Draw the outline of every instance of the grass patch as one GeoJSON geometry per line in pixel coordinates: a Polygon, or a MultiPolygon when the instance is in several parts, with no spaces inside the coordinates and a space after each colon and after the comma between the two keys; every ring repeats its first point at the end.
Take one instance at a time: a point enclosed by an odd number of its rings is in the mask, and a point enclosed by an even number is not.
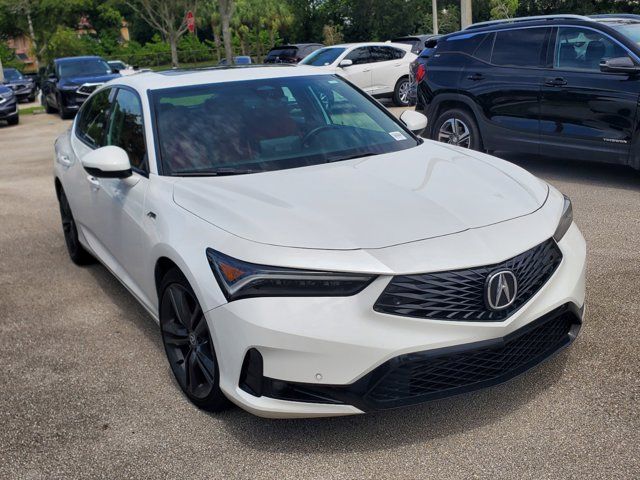
{"type": "Polygon", "coordinates": [[[45,111],[44,107],[40,106],[33,106],[31,107],[19,109],[19,113],[22,115],[41,113],[45,112],[45,111]]]}

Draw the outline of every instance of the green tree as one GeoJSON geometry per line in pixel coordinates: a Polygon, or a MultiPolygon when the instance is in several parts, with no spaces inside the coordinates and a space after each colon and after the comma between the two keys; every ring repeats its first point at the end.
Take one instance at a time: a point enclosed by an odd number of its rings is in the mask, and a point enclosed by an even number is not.
{"type": "Polygon", "coordinates": [[[518,8],[519,4],[518,0],[491,0],[490,4],[491,8],[491,19],[498,19],[513,18],[515,15],[518,8]]]}
{"type": "MultiPolygon", "coordinates": [[[[171,62],[173,67],[178,67],[178,58],[177,47],[180,39],[188,29],[186,16],[189,11],[193,12],[195,16],[197,0],[127,0],[128,5],[138,13],[147,23],[158,31],[169,43],[171,52],[171,62]]],[[[232,0],[219,0],[229,2],[232,0]]]]}

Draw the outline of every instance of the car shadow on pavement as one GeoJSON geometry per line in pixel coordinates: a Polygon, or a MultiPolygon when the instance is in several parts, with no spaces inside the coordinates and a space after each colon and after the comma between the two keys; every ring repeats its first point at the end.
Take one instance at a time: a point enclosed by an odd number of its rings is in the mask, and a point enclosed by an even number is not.
{"type": "Polygon", "coordinates": [[[520,154],[509,152],[496,152],[494,155],[514,163],[527,170],[535,175],[554,180],[578,182],[584,184],[609,186],[634,190],[640,190],[640,172],[626,166],[545,157],[520,154]]]}
{"type": "Polygon", "coordinates": [[[215,416],[222,419],[228,432],[240,442],[256,450],[275,453],[315,454],[349,452],[363,452],[392,449],[404,445],[418,444],[476,429],[499,421],[503,418],[512,415],[559,381],[567,359],[568,351],[563,352],[524,375],[502,385],[477,392],[415,406],[355,416],[311,419],[292,419],[288,420],[259,418],[237,409],[215,416]]]}
{"type": "MultiPolygon", "coordinates": [[[[305,419],[267,419],[254,416],[236,407],[217,414],[206,414],[211,418],[212,428],[223,428],[225,432],[252,449],[273,453],[315,454],[322,453],[359,452],[385,450],[446,437],[499,422],[504,418],[515,414],[560,380],[570,351],[565,351],[523,375],[507,383],[477,392],[431,402],[421,405],[361,415],[344,417],[305,419]]],[[[170,373],[164,354],[159,328],[149,314],[106,268],[99,263],[88,267],[89,272],[104,293],[111,298],[120,311],[120,315],[130,321],[130,325],[139,330],[149,342],[139,348],[157,348],[162,364],[156,367],[167,371],[167,387],[175,389],[175,395],[180,396],[182,392],[170,373]]]]}

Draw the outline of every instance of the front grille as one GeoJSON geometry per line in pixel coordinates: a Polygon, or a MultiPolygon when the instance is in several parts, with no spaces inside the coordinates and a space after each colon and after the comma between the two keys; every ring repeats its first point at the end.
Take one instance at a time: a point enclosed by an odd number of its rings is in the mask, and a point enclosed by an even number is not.
{"type": "Polygon", "coordinates": [[[86,84],[81,86],[80,86],[77,91],[78,94],[83,95],[89,96],[92,92],[102,84],[86,84]]]}
{"type": "Polygon", "coordinates": [[[415,403],[429,399],[444,397],[494,384],[512,377],[536,364],[571,341],[570,331],[577,321],[575,314],[566,312],[558,316],[547,317],[533,325],[525,327],[511,335],[488,346],[472,346],[465,350],[449,354],[437,354],[427,352],[405,355],[396,359],[395,365],[382,375],[375,385],[366,395],[368,401],[381,407],[388,402],[407,404],[415,403]]]}
{"type": "Polygon", "coordinates": [[[561,261],[562,253],[552,238],[523,253],[499,264],[460,270],[424,274],[395,276],[373,306],[375,311],[395,315],[444,320],[480,321],[503,321],[533,297],[554,273],[561,261]],[[490,310],[485,303],[485,285],[487,278],[491,273],[501,269],[509,269],[515,274],[518,284],[516,297],[512,305],[500,311],[490,310]]]}

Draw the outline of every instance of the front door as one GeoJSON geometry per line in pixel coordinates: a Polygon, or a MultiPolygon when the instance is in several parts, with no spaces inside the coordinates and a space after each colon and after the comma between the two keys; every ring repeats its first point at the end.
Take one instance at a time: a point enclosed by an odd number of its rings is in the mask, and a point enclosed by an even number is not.
{"type": "Polygon", "coordinates": [[[640,81],[636,75],[601,72],[599,64],[603,59],[628,56],[628,52],[616,41],[604,33],[584,27],[567,26],[556,29],[553,57],[553,70],[546,76],[542,89],[541,112],[541,153],[557,156],[565,156],[588,160],[601,160],[626,164],[632,139],[640,90],[640,81]]]}
{"type": "Polygon", "coordinates": [[[360,88],[367,92],[371,92],[372,86],[371,62],[372,62],[371,52],[369,47],[358,47],[347,54],[344,59],[350,60],[354,63],[350,66],[339,68],[337,73],[345,78],[360,88]]]}

